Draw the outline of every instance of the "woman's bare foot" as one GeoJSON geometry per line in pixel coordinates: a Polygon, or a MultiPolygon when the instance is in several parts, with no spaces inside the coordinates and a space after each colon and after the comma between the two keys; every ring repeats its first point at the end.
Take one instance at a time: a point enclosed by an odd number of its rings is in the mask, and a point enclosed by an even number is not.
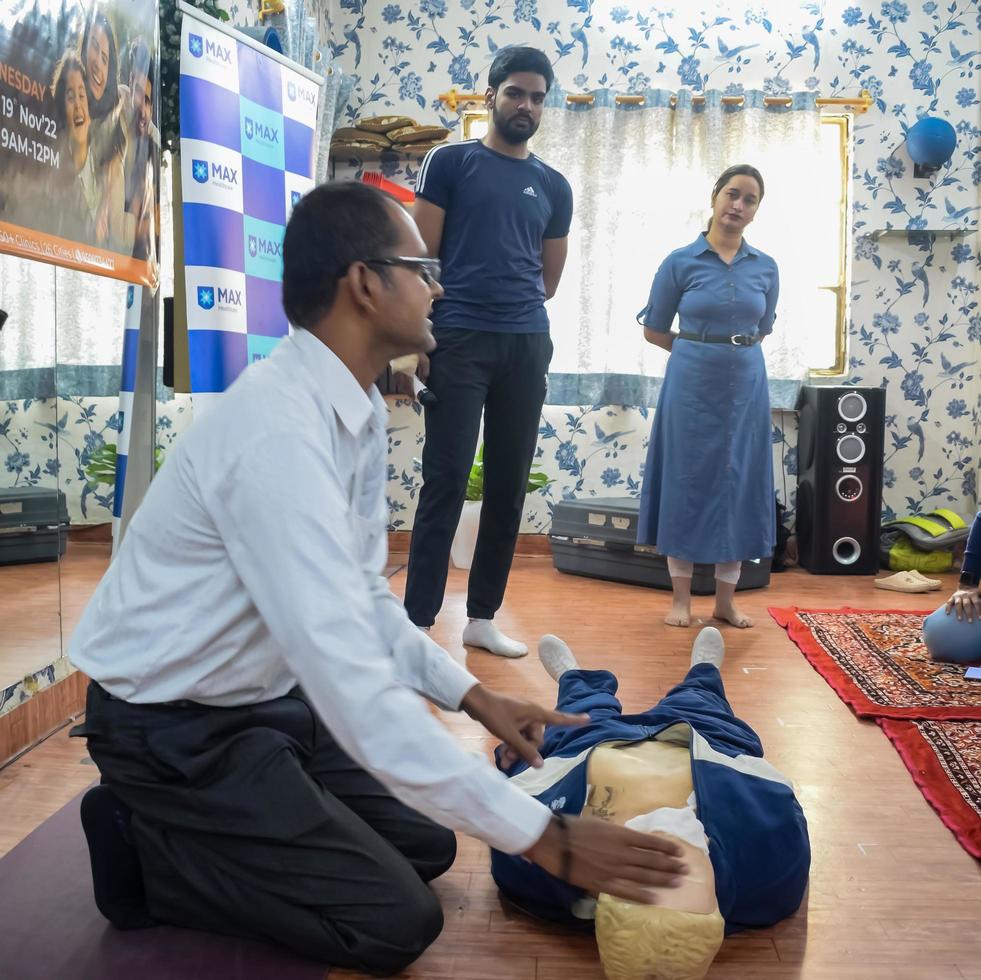
{"type": "Polygon", "coordinates": [[[713,612],[713,618],[726,622],[738,628],[750,628],[755,625],[755,621],[750,617],[740,612],[732,603],[722,605],[717,604],[713,612]]]}
{"type": "Polygon", "coordinates": [[[674,602],[670,611],[664,619],[666,625],[680,627],[689,627],[691,624],[691,619],[690,606],[683,604],[679,604],[674,602]]]}

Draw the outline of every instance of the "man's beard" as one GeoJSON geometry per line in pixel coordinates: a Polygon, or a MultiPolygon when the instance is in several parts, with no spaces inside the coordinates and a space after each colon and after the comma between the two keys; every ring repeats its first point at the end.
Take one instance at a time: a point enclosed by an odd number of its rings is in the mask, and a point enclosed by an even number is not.
{"type": "Polygon", "coordinates": [[[513,116],[507,119],[500,110],[495,107],[492,113],[493,123],[500,136],[507,142],[513,145],[517,145],[527,142],[533,134],[537,131],[538,125],[530,116],[513,116]],[[515,125],[515,121],[520,118],[527,119],[527,125],[515,125]]]}

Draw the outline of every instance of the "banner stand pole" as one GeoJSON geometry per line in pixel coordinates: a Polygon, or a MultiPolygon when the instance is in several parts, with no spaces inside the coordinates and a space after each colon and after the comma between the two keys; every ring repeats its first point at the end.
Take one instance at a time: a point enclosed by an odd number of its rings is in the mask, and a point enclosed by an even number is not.
{"type": "Polygon", "coordinates": [[[114,539],[114,549],[121,541],[130,520],[146,493],[155,471],[157,355],[159,323],[159,294],[148,286],[140,290],[141,296],[140,322],[135,379],[131,412],[129,445],[125,481],[125,489],[118,533],[114,539]]]}
{"type": "MultiPolygon", "coordinates": [[[[162,304],[159,280],[151,285],[144,285],[140,290],[140,310],[135,373],[130,411],[128,448],[123,479],[117,481],[116,494],[123,493],[117,526],[114,520],[112,554],[116,553],[130,521],[143,499],[156,472],[156,412],[160,309],[162,304]]],[[[158,264],[161,258],[160,215],[162,168],[162,147],[151,140],[152,157],[155,254],[158,264]]],[[[161,86],[159,5],[154,4],[157,14],[154,33],[154,74],[152,119],[161,120],[161,86]]]]}

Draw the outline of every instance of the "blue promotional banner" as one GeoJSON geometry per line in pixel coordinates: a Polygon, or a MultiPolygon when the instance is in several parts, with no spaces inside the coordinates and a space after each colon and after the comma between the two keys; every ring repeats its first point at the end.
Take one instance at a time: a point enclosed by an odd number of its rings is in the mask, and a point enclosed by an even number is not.
{"type": "Polygon", "coordinates": [[[315,135],[321,80],[272,51],[221,27],[218,22],[183,6],[180,91],[185,280],[191,390],[198,406],[209,394],[223,392],[248,364],[268,356],[289,328],[281,302],[282,246],[286,223],[294,205],[313,186],[315,135]]]}

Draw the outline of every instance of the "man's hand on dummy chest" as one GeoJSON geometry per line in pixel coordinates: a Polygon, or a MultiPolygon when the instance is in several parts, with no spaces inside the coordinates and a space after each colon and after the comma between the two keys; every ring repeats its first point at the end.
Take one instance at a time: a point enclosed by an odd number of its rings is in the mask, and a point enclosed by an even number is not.
{"type": "Polygon", "coordinates": [[[461,709],[484,726],[487,731],[499,738],[505,745],[501,758],[502,765],[507,768],[521,758],[536,769],[544,763],[538,750],[542,743],[546,725],[577,727],[588,722],[589,715],[574,715],[546,709],[532,702],[496,693],[479,684],[469,690],[461,703],[461,709]]]}

